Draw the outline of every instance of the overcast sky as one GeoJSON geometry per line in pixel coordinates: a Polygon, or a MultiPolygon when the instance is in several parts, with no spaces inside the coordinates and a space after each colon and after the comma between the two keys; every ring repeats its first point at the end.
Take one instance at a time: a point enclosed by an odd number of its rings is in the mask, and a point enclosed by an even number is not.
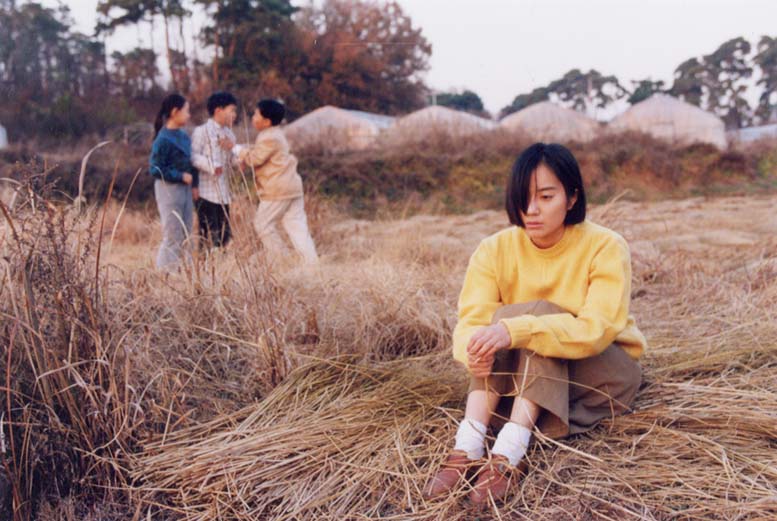
{"type": "MultiPolygon", "coordinates": [[[[670,82],[674,68],[687,58],[709,53],[726,40],[742,35],[755,45],[762,35],[777,36],[777,0],[400,0],[399,2],[432,44],[433,52],[425,82],[431,87],[440,90],[469,88],[481,95],[488,111],[497,112],[517,95],[556,79],[572,68],[595,69],[604,74],[613,74],[629,87],[632,80],[649,77],[670,82]]],[[[91,33],[95,22],[97,0],[68,0],[63,3],[69,6],[80,30],[91,33]]],[[[118,32],[108,40],[108,50],[125,50],[138,45],[138,29],[127,29],[118,32]]],[[[197,31],[203,20],[193,16],[186,31],[197,31]]],[[[162,46],[161,32],[155,44],[162,46]]],[[[145,28],[139,35],[147,41],[145,28]]],[[[52,6],[57,0],[44,0],[52,6]]],[[[295,6],[308,2],[296,0],[295,6]]]]}

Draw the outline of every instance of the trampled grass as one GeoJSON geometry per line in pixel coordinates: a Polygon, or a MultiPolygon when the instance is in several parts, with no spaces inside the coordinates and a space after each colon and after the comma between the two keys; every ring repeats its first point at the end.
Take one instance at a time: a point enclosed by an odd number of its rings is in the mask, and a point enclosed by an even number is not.
{"type": "Polygon", "coordinates": [[[4,214],[0,242],[0,291],[4,464],[17,515],[53,519],[768,519],[777,515],[777,229],[777,197],[738,197],[640,203],[618,201],[591,209],[591,219],[620,231],[631,243],[634,269],[632,310],[651,344],[643,359],[644,381],[633,413],[602,424],[592,432],[560,442],[539,439],[528,452],[531,469],[509,502],[476,515],[466,506],[466,488],[444,501],[424,502],[419,492],[449,447],[463,408],[467,377],[448,355],[456,301],[467,259],[481,238],[507,225],[502,212],[486,211],[464,216],[421,215],[399,220],[358,221],[346,218],[319,200],[310,200],[311,221],[322,258],[320,269],[267,265],[250,228],[251,202],[242,200],[235,205],[237,239],[226,253],[199,258],[188,270],[164,276],[151,268],[159,232],[155,216],[126,210],[113,230],[119,207],[90,210],[83,217],[64,206],[25,196],[4,214]]]}

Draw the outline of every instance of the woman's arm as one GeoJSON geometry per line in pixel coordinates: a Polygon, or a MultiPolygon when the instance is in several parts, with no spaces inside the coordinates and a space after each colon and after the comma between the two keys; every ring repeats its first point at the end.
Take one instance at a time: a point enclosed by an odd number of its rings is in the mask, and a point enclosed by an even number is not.
{"type": "Polygon", "coordinates": [[[513,348],[526,348],[543,356],[567,359],[582,359],[597,355],[606,349],[626,326],[629,312],[631,284],[631,264],[628,246],[622,238],[612,237],[603,244],[595,255],[589,269],[589,286],[585,302],[577,316],[568,313],[537,316],[526,315],[501,320],[510,333],[513,348]]]}
{"type": "Polygon", "coordinates": [[[496,279],[496,272],[493,266],[493,256],[487,243],[482,241],[475,253],[471,256],[458,302],[458,313],[459,319],[453,333],[453,355],[455,359],[468,367],[467,347],[473,334],[478,330],[491,324],[493,314],[502,305],[496,279]]]}

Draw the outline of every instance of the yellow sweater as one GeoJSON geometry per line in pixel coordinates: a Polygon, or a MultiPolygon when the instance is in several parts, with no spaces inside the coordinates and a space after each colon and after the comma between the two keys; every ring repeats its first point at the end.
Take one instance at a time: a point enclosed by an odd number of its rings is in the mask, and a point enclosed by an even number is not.
{"type": "Polygon", "coordinates": [[[580,359],[597,355],[615,341],[634,359],[638,359],[646,346],[646,340],[629,314],[631,279],[631,265],[629,249],[624,239],[614,231],[587,221],[566,228],[563,238],[551,248],[541,249],[533,244],[523,228],[513,226],[484,239],[471,257],[458,303],[459,320],[453,334],[453,354],[455,359],[467,365],[466,347],[472,335],[477,329],[490,324],[495,311],[503,305],[540,300],[551,302],[570,312],[535,317],[528,315],[501,320],[510,333],[513,348],[526,348],[543,356],[568,359],[580,359]]]}

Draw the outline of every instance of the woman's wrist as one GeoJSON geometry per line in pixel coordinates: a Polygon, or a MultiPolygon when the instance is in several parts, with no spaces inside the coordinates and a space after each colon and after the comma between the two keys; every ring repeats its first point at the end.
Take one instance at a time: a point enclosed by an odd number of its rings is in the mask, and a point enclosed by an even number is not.
{"type": "Polygon", "coordinates": [[[522,315],[520,316],[502,319],[499,322],[506,330],[510,338],[510,348],[525,347],[531,337],[531,330],[532,332],[531,322],[532,316],[528,315],[522,315]]]}

